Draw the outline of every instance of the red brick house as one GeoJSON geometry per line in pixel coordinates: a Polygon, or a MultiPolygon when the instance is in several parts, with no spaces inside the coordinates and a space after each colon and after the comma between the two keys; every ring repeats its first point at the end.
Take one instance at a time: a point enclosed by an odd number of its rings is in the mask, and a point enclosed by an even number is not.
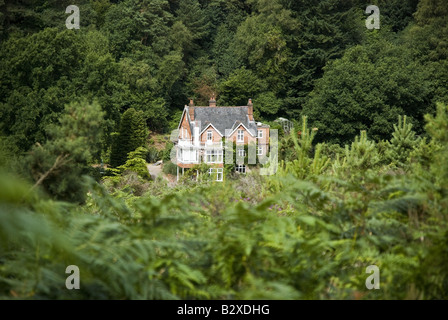
{"type": "MultiPolygon", "coordinates": [[[[233,159],[237,156],[244,157],[246,151],[240,146],[249,145],[256,145],[256,156],[264,156],[268,153],[269,137],[269,126],[255,121],[253,115],[253,105],[250,98],[247,106],[216,106],[216,102],[213,96],[209,102],[209,106],[194,106],[193,100],[190,100],[190,104],[185,106],[178,127],[179,132],[178,139],[175,143],[176,149],[177,177],[179,180],[179,174],[183,174],[186,169],[190,169],[201,162],[205,162],[211,166],[209,173],[214,175],[217,181],[223,181],[224,151],[225,142],[230,141],[236,145],[237,154],[233,159]]],[[[246,164],[235,164],[235,170],[241,173],[246,173],[246,164]]]]}

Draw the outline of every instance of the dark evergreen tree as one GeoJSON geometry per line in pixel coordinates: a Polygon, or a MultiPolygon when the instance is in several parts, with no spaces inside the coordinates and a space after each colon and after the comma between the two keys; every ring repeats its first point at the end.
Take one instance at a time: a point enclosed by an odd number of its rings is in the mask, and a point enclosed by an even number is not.
{"type": "Polygon", "coordinates": [[[112,146],[110,164],[115,167],[119,166],[125,163],[130,152],[134,151],[139,147],[145,147],[147,134],[148,134],[144,115],[142,111],[137,111],[133,108],[129,108],[123,115],[120,124],[118,135],[116,135],[112,146]]]}

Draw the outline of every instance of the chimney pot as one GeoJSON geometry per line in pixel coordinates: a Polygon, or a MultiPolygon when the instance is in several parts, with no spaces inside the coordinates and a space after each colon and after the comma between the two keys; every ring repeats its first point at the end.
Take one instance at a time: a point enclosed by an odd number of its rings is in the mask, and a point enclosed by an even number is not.
{"type": "Polygon", "coordinates": [[[209,101],[209,106],[212,107],[216,107],[216,104],[215,95],[213,94],[209,101]]]}

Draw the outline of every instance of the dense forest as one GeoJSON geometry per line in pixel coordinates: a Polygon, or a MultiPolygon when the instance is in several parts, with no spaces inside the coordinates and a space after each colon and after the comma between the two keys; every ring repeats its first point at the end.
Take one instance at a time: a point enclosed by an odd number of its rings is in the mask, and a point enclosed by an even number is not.
{"type": "Polygon", "coordinates": [[[448,8],[444,0],[305,0],[0,0],[0,299],[448,299],[448,8]],[[198,105],[206,105],[213,94],[220,106],[242,106],[252,98],[255,118],[279,130],[278,167],[271,175],[259,175],[259,169],[270,165],[257,165],[245,174],[236,174],[232,167],[226,167],[225,182],[216,182],[208,176],[205,163],[196,168],[203,173],[198,182],[187,174],[177,182],[170,180],[177,167],[169,160],[173,145],[171,133],[178,126],[183,108],[191,98],[198,105]],[[81,289],[67,290],[65,270],[70,264],[80,267],[81,289]],[[381,29],[366,29],[366,6],[373,4],[380,8],[381,29]],[[380,290],[366,289],[366,266],[377,265],[380,271],[380,290]],[[79,6],[80,29],[67,29],[67,6],[79,6]],[[148,164],[163,160],[163,173],[155,179],[148,171],[148,164]],[[281,117],[291,120],[295,128],[285,132],[275,120],[281,117]]]}

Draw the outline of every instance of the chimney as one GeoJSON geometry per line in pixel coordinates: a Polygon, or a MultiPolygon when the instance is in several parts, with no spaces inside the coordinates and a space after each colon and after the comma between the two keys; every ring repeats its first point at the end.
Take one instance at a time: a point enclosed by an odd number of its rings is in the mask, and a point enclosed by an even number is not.
{"type": "Polygon", "coordinates": [[[215,95],[213,94],[209,101],[209,106],[212,107],[216,107],[216,104],[215,95]]]}
{"type": "Polygon", "coordinates": [[[190,99],[189,108],[189,112],[190,120],[193,121],[194,121],[194,104],[193,99],[190,99]]]}
{"type": "Polygon", "coordinates": [[[254,121],[253,114],[253,106],[252,99],[249,99],[248,104],[248,113],[249,121],[254,121]]]}

